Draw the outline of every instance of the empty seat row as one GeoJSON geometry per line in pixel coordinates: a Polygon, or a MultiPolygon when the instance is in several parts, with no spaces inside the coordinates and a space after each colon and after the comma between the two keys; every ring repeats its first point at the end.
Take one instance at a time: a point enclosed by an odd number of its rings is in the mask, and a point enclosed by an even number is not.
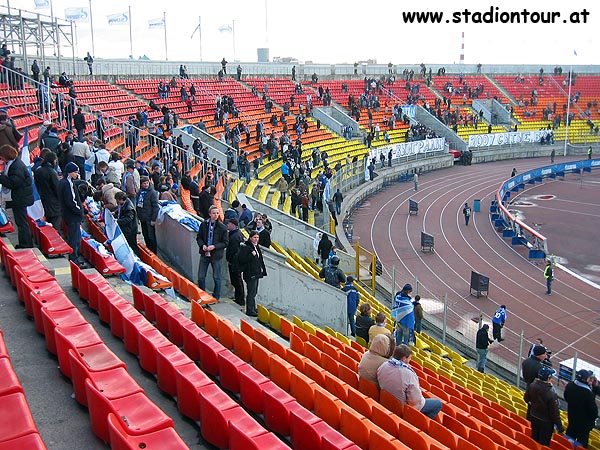
{"type": "MultiPolygon", "coordinates": [[[[127,440],[130,435],[141,436],[149,432],[155,432],[170,428],[174,433],[172,420],[156,407],[143,393],[126,391],[122,386],[135,384],[125,369],[111,380],[114,391],[105,386],[100,388],[84,376],[78,377],[83,373],[125,368],[125,364],[116,357],[105,344],[93,328],[70,301],[60,286],[39,261],[33,251],[12,252],[4,244],[1,249],[3,262],[12,282],[17,288],[19,299],[25,303],[27,312],[34,320],[36,330],[45,336],[48,350],[57,356],[61,373],[70,378],[73,384],[77,400],[88,405],[92,429],[96,435],[106,442],[111,442],[108,427],[109,412],[115,414],[124,433],[122,438],[127,440]],[[86,394],[82,402],[81,390],[86,394]],[[78,372],[77,367],[85,368],[78,372]]],[[[182,440],[176,441],[170,436],[174,448],[187,448],[182,440]]]]}
{"type": "Polygon", "coordinates": [[[34,450],[47,449],[36,426],[19,380],[13,368],[4,339],[3,331],[0,329],[0,416],[2,420],[0,424],[0,450],[23,448],[34,450]]]}

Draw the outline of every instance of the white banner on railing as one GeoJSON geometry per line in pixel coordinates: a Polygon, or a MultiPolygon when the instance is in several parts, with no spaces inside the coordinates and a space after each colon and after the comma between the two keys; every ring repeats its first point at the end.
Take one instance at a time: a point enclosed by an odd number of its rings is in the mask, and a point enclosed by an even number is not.
{"type": "Polygon", "coordinates": [[[510,144],[508,145],[535,143],[540,142],[541,138],[546,136],[551,130],[538,130],[534,131],[512,132],[484,134],[470,135],[468,143],[469,147],[483,147],[505,145],[510,144]]]}
{"type": "Polygon", "coordinates": [[[387,157],[390,150],[392,151],[392,159],[410,156],[422,153],[439,151],[443,151],[445,147],[445,138],[436,138],[434,139],[428,139],[397,144],[372,148],[369,153],[369,158],[375,158],[378,163],[382,152],[387,157]]]}

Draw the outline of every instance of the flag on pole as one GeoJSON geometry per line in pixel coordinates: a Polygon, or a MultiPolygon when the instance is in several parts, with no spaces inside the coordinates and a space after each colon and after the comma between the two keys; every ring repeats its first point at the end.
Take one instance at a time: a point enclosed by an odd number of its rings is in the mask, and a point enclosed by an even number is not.
{"type": "Polygon", "coordinates": [[[124,13],[112,14],[107,16],[108,24],[109,25],[127,25],[129,22],[129,16],[128,12],[122,12],[124,13]]]}
{"type": "Polygon", "coordinates": [[[231,25],[227,23],[218,27],[218,31],[222,33],[232,33],[233,31],[233,29],[231,25]]]}
{"type": "Polygon", "coordinates": [[[50,0],[34,0],[35,8],[36,9],[45,9],[50,8],[50,0]]]}
{"type": "Polygon", "coordinates": [[[24,140],[23,145],[21,151],[21,159],[25,165],[28,169],[31,179],[34,201],[32,205],[27,207],[27,212],[30,217],[36,221],[42,219],[44,216],[44,209],[38,192],[35,185],[34,181],[31,167],[30,154],[28,146],[28,127],[26,127],[24,133],[24,140]]]}
{"type": "Polygon", "coordinates": [[[78,22],[89,22],[90,12],[88,7],[70,7],[65,9],[65,18],[67,21],[78,22]]]}
{"type": "Polygon", "coordinates": [[[164,29],[165,27],[165,17],[162,17],[158,18],[152,19],[148,21],[148,25],[149,29],[164,29]]]}

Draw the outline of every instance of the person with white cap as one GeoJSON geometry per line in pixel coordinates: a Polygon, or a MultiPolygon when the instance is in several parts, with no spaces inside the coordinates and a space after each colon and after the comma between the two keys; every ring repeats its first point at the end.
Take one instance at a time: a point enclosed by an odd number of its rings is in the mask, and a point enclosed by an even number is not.
{"type": "Polygon", "coordinates": [[[558,397],[551,382],[551,378],[557,373],[554,369],[547,367],[542,367],[538,372],[536,379],[527,387],[524,397],[525,402],[529,405],[529,413],[528,418],[531,423],[531,437],[540,444],[548,446],[551,440],[554,428],[560,433],[564,432],[559,409],[558,397]]]}
{"type": "Polygon", "coordinates": [[[79,167],[73,162],[68,162],[65,166],[63,173],[63,177],[59,182],[58,191],[58,195],[61,206],[61,212],[63,221],[67,227],[68,233],[67,242],[74,252],[69,255],[69,259],[81,267],[85,267],[85,263],[82,263],[79,259],[79,252],[81,237],[81,231],[80,226],[84,219],[84,209],[79,194],[78,190],[74,184],[79,175],[79,167]]]}
{"type": "Polygon", "coordinates": [[[591,370],[582,369],[577,371],[575,380],[568,383],[564,391],[564,398],[568,405],[568,426],[566,432],[567,437],[578,442],[584,448],[588,448],[589,435],[595,424],[596,419],[598,416],[598,408],[595,399],[595,395],[598,394],[599,386],[598,381],[591,370]]]}

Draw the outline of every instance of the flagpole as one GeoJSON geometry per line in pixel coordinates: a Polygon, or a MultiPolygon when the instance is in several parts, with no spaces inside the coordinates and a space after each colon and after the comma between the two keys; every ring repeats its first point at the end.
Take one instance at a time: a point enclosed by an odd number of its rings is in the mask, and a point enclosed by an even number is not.
{"type": "Polygon", "coordinates": [[[165,58],[168,62],[168,56],[167,37],[166,16],[166,12],[163,12],[163,20],[164,32],[165,50],[165,58]]]}
{"type": "Polygon", "coordinates": [[[232,20],[232,37],[233,55],[233,59],[235,62],[236,58],[235,41],[235,20],[232,20]]]}
{"type": "Polygon", "coordinates": [[[568,91],[567,113],[566,118],[565,138],[564,145],[563,156],[567,156],[567,150],[569,126],[569,120],[571,101],[571,96],[572,74],[572,65],[571,65],[568,76],[568,84],[569,82],[568,91]]]}
{"type": "Polygon", "coordinates": [[[93,23],[92,4],[92,0],[89,0],[90,12],[90,22],[91,34],[92,50],[92,54],[95,58],[96,54],[95,51],[94,34],[93,23]]]}
{"type": "Polygon", "coordinates": [[[128,6],[129,12],[129,18],[128,16],[129,22],[129,28],[130,48],[130,57],[132,60],[134,59],[133,54],[132,35],[132,22],[131,11],[131,7],[130,5],[128,6]]]}
{"type": "Polygon", "coordinates": [[[202,35],[201,20],[201,16],[199,16],[198,28],[199,34],[199,42],[200,58],[201,63],[202,61],[202,35]]]}

